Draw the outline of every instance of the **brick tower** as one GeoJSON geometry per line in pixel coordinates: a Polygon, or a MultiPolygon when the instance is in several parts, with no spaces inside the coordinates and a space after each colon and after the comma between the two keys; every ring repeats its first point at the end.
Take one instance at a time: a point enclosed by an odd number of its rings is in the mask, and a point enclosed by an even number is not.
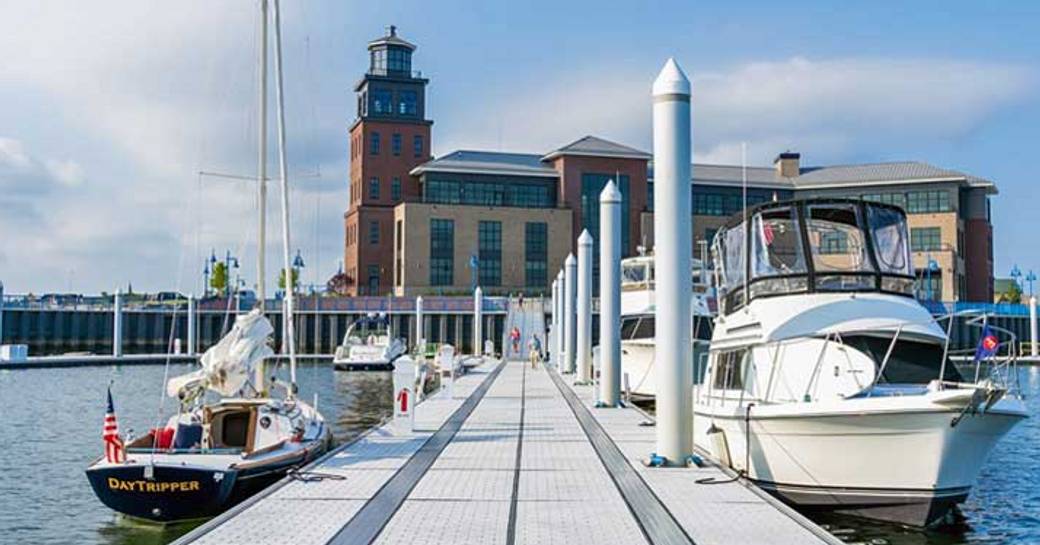
{"type": "Polygon", "coordinates": [[[399,203],[419,196],[418,181],[408,174],[414,167],[430,159],[430,138],[432,121],[425,119],[425,90],[428,80],[412,69],[412,55],[417,47],[397,36],[396,27],[389,26],[385,35],[369,43],[370,65],[367,72],[355,86],[357,101],[356,117],[350,128],[350,191],[348,207],[345,216],[345,242],[344,271],[347,276],[347,292],[350,296],[387,294],[392,288],[393,267],[393,208],[399,203]]]}

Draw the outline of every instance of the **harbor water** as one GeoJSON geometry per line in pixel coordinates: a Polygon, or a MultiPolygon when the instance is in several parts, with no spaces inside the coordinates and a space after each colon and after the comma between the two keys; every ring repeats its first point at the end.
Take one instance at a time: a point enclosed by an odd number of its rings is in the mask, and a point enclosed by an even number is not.
{"type": "MultiPolygon", "coordinates": [[[[163,366],[92,367],[14,371],[0,371],[0,399],[5,412],[0,438],[5,450],[5,466],[0,475],[0,543],[62,544],[66,543],[158,545],[169,542],[191,529],[192,525],[164,527],[133,523],[119,517],[96,500],[82,470],[102,452],[101,430],[105,407],[105,391],[110,381],[120,430],[134,429],[139,434],[157,425],[164,372],[163,366]]],[[[926,545],[1040,543],[1040,472],[1040,419],[1035,416],[1020,425],[998,445],[984,468],[981,479],[963,509],[965,524],[934,531],[918,531],[840,516],[816,517],[816,521],[847,543],[926,545]]],[[[317,392],[319,409],[332,424],[337,441],[346,441],[391,414],[389,374],[373,373],[336,373],[328,363],[304,363],[298,371],[301,398],[311,400],[317,392]]],[[[1020,379],[1032,415],[1040,415],[1040,367],[1025,367],[1020,370],[1020,379]]],[[[190,370],[189,365],[171,366],[171,376],[190,370]]],[[[171,399],[164,400],[166,415],[175,407],[171,399]]]]}

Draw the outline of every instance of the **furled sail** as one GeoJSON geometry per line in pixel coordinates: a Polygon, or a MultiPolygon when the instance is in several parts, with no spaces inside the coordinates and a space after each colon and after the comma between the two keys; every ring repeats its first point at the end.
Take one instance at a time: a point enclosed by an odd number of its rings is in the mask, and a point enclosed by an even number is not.
{"type": "Polygon", "coordinates": [[[266,342],[274,330],[270,323],[257,308],[247,314],[238,316],[231,331],[202,355],[200,370],[170,379],[167,384],[167,394],[173,397],[186,398],[194,391],[207,388],[224,396],[237,395],[246,384],[257,364],[265,358],[274,354],[266,342]]]}

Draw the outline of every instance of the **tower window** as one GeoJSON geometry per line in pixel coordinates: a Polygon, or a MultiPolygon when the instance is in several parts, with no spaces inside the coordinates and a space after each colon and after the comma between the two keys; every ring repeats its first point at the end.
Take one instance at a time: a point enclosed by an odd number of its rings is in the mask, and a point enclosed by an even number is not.
{"type": "Polygon", "coordinates": [[[380,181],[378,177],[371,177],[369,184],[369,193],[371,199],[380,199],[380,181]]]}
{"type": "Polygon", "coordinates": [[[415,135],[413,138],[413,151],[414,157],[418,158],[423,157],[424,153],[424,146],[423,139],[422,135],[415,135]]]}
{"type": "Polygon", "coordinates": [[[371,91],[372,99],[372,109],[374,114],[390,114],[393,112],[392,101],[392,95],[391,91],[384,89],[374,89],[371,91]]]}
{"type": "Polygon", "coordinates": [[[402,140],[402,136],[398,133],[394,133],[392,136],[392,152],[394,156],[398,156],[401,154],[402,140]]]}
{"type": "Polygon", "coordinates": [[[399,177],[395,177],[392,179],[391,192],[391,199],[396,202],[400,200],[401,196],[401,182],[399,177]]]}
{"type": "Polygon", "coordinates": [[[377,132],[372,132],[370,136],[370,151],[371,155],[378,155],[380,152],[380,134],[377,132]]]}
{"type": "Polygon", "coordinates": [[[380,232],[379,225],[378,221],[371,221],[369,227],[369,240],[370,244],[378,244],[380,239],[380,232]]]}
{"type": "Polygon", "coordinates": [[[411,53],[405,49],[391,48],[387,52],[387,70],[395,72],[410,72],[411,66],[411,53]]]}
{"type": "Polygon", "coordinates": [[[403,90],[398,93],[398,114],[408,116],[413,116],[417,115],[417,94],[415,91],[407,90],[403,90]]]}

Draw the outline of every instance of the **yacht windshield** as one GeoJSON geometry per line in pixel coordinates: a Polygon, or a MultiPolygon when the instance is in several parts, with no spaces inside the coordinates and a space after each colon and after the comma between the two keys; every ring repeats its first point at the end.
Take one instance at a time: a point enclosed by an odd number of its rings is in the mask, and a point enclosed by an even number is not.
{"type": "Polygon", "coordinates": [[[724,310],[729,312],[744,305],[745,294],[751,297],[818,291],[860,291],[877,290],[907,295],[912,294],[914,280],[905,213],[894,206],[842,199],[811,199],[786,203],[769,203],[755,208],[746,222],[740,217],[734,217],[715,239],[715,261],[720,280],[724,310]],[[745,252],[750,245],[750,256],[745,252]]]}

